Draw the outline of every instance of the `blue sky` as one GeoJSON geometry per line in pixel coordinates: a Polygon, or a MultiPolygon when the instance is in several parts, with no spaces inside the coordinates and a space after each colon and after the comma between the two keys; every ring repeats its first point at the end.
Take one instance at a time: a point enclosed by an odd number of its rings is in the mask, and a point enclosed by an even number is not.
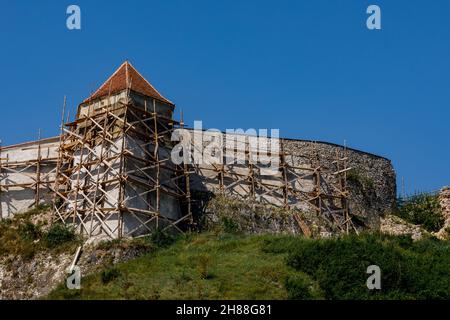
{"type": "Polygon", "coordinates": [[[194,120],[203,120],[205,128],[280,128],[283,137],[328,141],[342,144],[345,139],[349,146],[391,158],[399,178],[404,177],[408,194],[420,190],[435,190],[450,183],[450,18],[450,2],[446,0],[420,1],[345,0],[271,1],[53,1],[3,1],[0,5],[0,90],[1,95],[0,136],[4,145],[36,139],[39,127],[45,136],[57,136],[63,96],[67,95],[72,115],[78,103],[103,82],[125,59],[129,59],[158,90],[184,111],[187,123],[192,125],[194,120]],[[69,31],[66,27],[66,7],[71,4],[80,5],[82,12],[82,31],[69,31]],[[380,5],[382,12],[382,31],[371,31],[366,28],[366,8],[371,4],[380,5]]]}

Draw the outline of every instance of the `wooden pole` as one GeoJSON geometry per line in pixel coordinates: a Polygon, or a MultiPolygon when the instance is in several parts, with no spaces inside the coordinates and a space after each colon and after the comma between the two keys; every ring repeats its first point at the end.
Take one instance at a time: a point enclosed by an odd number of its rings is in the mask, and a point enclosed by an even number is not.
{"type": "MultiPolygon", "coordinates": [[[[80,151],[80,155],[79,162],[76,168],[76,172],[77,176],[76,178],[75,193],[74,205],[73,224],[77,223],[76,222],[76,220],[78,213],[78,198],[80,191],[80,179],[81,171],[83,167],[84,145],[85,142],[86,144],[87,128],[87,122],[88,116],[85,117],[84,126],[84,130],[81,147],[80,151]]],[[[84,231],[88,232],[88,229],[84,231]]]]}
{"type": "Polygon", "coordinates": [[[55,180],[53,190],[54,195],[53,196],[53,213],[51,216],[51,224],[53,224],[56,212],[61,208],[57,208],[57,203],[59,188],[59,178],[61,170],[63,154],[63,147],[64,123],[65,112],[66,106],[67,98],[65,95],[62,109],[60,129],[59,145],[58,152],[58,157],[55,176],[55,180]]]}
{"type": "Polygon", "coordinates": [[[42,159],[41,154],[41,129],[39,129],[38,134],[38,149],[37,153],[36,170],[36,178],[35,197],[35,207],[38,207],[40,203],[40,195],[41,175],[41,163],[42,159]]]}
{"type": "Polygon", "coordinates": [[[342,182],[343,186],[342,190],[343,194],[345,194],[344,198],[344,202],[345,218],[347,222],[346,229],[348,235],[350,231],[350,226],[352,223],[349,212],[349,205],[348,201],[349,201],[348,197],[347,180],[348,156],[347,147],[347,143],[345,139],[344,141],[344,152],[343,157],[344,161],[343,168],[344,172],[343,173],[343,180],[342,182]]]}
{"type": "MultiPolygon", "coordinates": [[[[156,108],[156,101],[157,100],[153,99],[153,105],[154,127],[154,158],[156,162],[156,211],[158,212],[158,216],[159,216],[160,208],[160,172],[159,151],[159,145],[158,126],[156,108]]],[[[157,220],[157,228],[159,228],[159,222],[157,217],[156,222],[157,220]]]]}
{"type": "MultiPolygon", "coordinates": [[[[105,142],[107,137],[106,134],[107,127],[107,123],[108,117],[106,112],[103,119],[102,138],[100,151],[100,155],[98,159],[97,170],[96,180],[95,185],[94,198],[93,200],[94,204],[93,209],[95,213],[97,206],[98,202],[97,198],[99,186],[100,178],[100,172],[102,168],[103,158],[103,154],[105,146],[105,142]]],[[[93,221],[94,216],[92,213],[89,231],[89,236],[91,236],[93,231],[93,221]]]]}
{"type": "Polygon", "coordinates": [[[124,175],[125,169],[124,167],[126,164],[124,160],[125,154],[125,142],[127,134],[126,125],[128,116],[129,98],[130,93],[128,89],[127,96],[127,104],[125,107],[124,114],[123,116],[125,121],[121,127],[121,131],[119,135],[122,139],[121,144],[119,166],[119,196],[117,208],[118,212],[118,237],[120,240],[123,236],[124,225],[123,221],[124,217],[124,212],[125,210],[123,202],[124,202],[125,184],[125,179],[124,175]]]}
{"type": "Polygon", "coordinates": [[[283,182],[284,191],[283,189],[284,205],[285,209],[289,210],[289,194],[288,173],[288,166],[286,162],[284,150],[284,146],[283,141],[280,141],[281,145],[280,163],[282,168],[283,182]]]}
{"type": "MultiPolygon", "coordinates": [[[[190,176],[189,169],[188,165],[185,160],[186,158],[184,154],[183,155],[184,158],[183,163],[183,169],[185,180],[185,189],[187,209],[187,214],[189,217],[189,222],[192,227],[193,224],[193,219],[191,205],[191,201],[190,180],[190,176]]],[[[180,128],[184,130],[184,120],[183,113],[181,110],[180,115],[180,128]]],[[[184,153],[188,150],[183,150],[184,153]]]]}

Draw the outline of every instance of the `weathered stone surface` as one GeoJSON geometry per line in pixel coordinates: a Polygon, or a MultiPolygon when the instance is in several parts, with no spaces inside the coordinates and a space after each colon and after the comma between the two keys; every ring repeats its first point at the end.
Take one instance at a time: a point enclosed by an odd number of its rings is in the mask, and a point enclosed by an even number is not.
{"type": "Polygon", "coordinates": [[[71,256],[66,253],[60,255],[57,258],[45,253],[38,253],[32,260],[27,261],[20,258],[11,256],[0,259],[0,299],[31,299],[39,297],[46,294],[54,287],[64,279],[65,269],[71,264],[71,256]],[[14,260],[12,263],[9,261],[14,260]]]}
{"type": "MultiPolygon", "coordinates": [[[[328,183],[324,184],[334,192],[334,188],[330,187],[331,183],[336,186],[337,176],[332,174],[337,171],[336,164],[337,157],[342,158],[345,154],[347,158],[347,168],[352,168],[347,174],[347,185],[350,193],[349,202],[351,215],[358,220],[358,225],[373,230],[380,230],[380,217],[391,212],[395,205],[396,199],[396,175],[390,160],[382,157],[342,146],[323,142],[315,142],[300,140],[280,139],[281,149],[287,153],[285,161],[289,166],[310,168],[320,166],[322,176],[328,183]]],[[[216,173],[212,170],[201,170],[190,176],[194,182],[190,186],[197,192],[209,192],[220,194],[219,180],[216,173]]],[[[297,172],[297,176],[304,176],[300,183],[289,187],[299,191],[312,191],[315,187],[311,175],[297,172]]],[[[243,183],[234,183],[232,193],[230,187],[227,187],[227,192],[244,200],[248,199],[249,193],[248,187],[243,183]]],[[[313,206],[301,200],[290,199],[289,206],[307,212],[315,210],[313,206]]],[[[271,193],[270,198],[264,198],[265,202],[279,206],[283,206],[283,192],[271,193]]],[[[242,175],[248,174],[243,168],[236,168],[230,165],[228,170],[243,170],[242,175]]],[[[270,184],[280,183],[275,176],[270,182],[270,184]]],[[[227,176],[228,180],[233,179],[227,176]]]]}
{"type": "Polygon", "coordinates": [[[381,218],[381,222],[380,229],[381,232],[386,234],[399,236],[400,235],[410,235],[413,240],[418,240],[422,239],[425,234],[427,233],[421,226],[412,224],[407,222],[399,217],[392,215],[387,215],[381,218]]]}
{"type": "Polygon", "coordinates": [[[284,209],[251,201],[246,201],[220,196],[218,196],[209,201],[205,209],[203,226],[208,230],[237,231],[249,234],[286,234],[297,235],[301,234],[318,238],[329,237],[340,233],[333,224],[322,216],[318,216],[315,212],[302,212],[284,209]],[[299,223],[299,219],[307,231],[306,235],[299,223]]]}
{"type": "Polygon", "coordinates": [[[439,239],[444,239],[448,237],[450,233],[450,187],[443,187],[439,195],[439,200],[442,210],[442,214],[445,220],[444,226],[443,227],[436,235],[439,239]]]}
{"type": "MultiPolygon", "coordinates": [[[[0,300],[13,299],[11,300],[37,299],[48,294],[58,285],[67,279],[66,269],[71,265],[74,253],[68,253],[54,254],[47,252],[41,252],[28,261],[20,258],[11,256],[0,258],[0,300]]],[[[133,259],[149,250],[149,248],[142,246],[135,246],[125,241],[122,243],[112,243],[105,245],[96,246],[92,245],[84,248],[81,256],[77,264],[80,268],[82,277],[106,267],[133,259]]]]}
{"type": "MultiPolygon", "coordinates": [[[[374,229],[379,229],[380,225],[380,217],[391,212],[396,200],[396,175],[394,169],[390,160],[382,157],[350,148],[346,148],[346,152],[348,160],[347,166],[353,170],[348,175],[348,185],[350,192],[350,209],[352,214],[361,217],[364,221],[367,227],[374,229]]],[[[292,140],[283,139],[283,149],[300,157],[307,157],[317,153],[321,165],[328,168],[333,168],[337,153],[343,154],[345,150],[343,146],[322,142],[311,143],[310,141],[292,140]]]]}

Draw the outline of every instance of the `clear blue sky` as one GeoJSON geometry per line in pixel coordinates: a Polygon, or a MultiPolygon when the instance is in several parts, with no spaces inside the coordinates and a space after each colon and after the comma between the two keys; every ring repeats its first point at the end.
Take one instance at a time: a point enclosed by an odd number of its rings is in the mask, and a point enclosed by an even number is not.
{"type": "Polygon", "coordinates": [[[349,146],[391,158],[400,179],[404,176],[408,193],[418,190],[434,190],[450,183],[450,1],[379,0],[237,1],[37,1],[2,1],[0,5],[0,88],[1,92],[0,137],[5,145],[36,139],[39,127],[45,136],[57,135],[63,96],[67,94],[70,107],[73,113],[77,104],[106,79],[127,58],[166,96],[185,112],[187,123],[192,125],[194,120],[203,120],[205,127],[225,128],[280,128],[282,136],[342,143],[346,139],[349,146]],[[82,31],[69,31],[66,27],[66,7],[71,4],[80,5],[82,12],[82,31]],[[370,31],[365,27],[368,4],[378,4],[382,10],[382,31],[370,31]]]}

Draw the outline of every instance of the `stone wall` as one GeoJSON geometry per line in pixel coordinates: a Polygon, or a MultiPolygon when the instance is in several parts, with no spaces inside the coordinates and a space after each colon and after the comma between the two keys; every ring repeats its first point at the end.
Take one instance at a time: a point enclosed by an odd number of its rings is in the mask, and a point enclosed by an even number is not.
{"type": "MultiPolygon", "coordinates": [[[[285,154],[285,161],[288,166],[287,173],[287,180],[291,181],[297,177],[302,177],[289,184],[289,188],[294,192],[307,194],[313,192],[316,184],[312,172],[308,170],[320,166],[322,176],[324,180],[321,185],[325,192],[337,194],[335,187],[340,185],[334,173],[343,169],[343,158],[347,158],[346,167],[350,169],[347,173],[350,213],[360,219],[358,225],[378,230],[380,226],[380,217],[392,211],[396,201],[396,175],[390,160],[372,154],[330,143],[288,139],[279,139],[280,150],[285,154]],[[336,164],[336,159],[340,159],[340,168],[336,164]]],[[[230,164],[226,166],[223,183],[227,194],[243,199],[249,199],[250,195],[249,184],[241,177],[248,175],[249,169],[248,164],[230,164]]],[[[216,194],[220,193],[218,171],[213,169],[214,165],[202,164],[197,166],[196,174],[190,176],[193,180],[191,187],[196,191],[203,192],[207,191],[216,194]]],[[[278,184],[281,190],[267,194],[266,190],[258,190],[255,196],[257,201],[283,207],[283,193],[281,189],[283,167],[278,166],[275,171],[258,177],[260,183],[267,183],[274,186],[278,184]]],[[[314,211],[314,207],[303,198],[291,196],[289,200],[289,207],[305,212],[314,211]]],[[[233,136],[229,134],[223,134],[223,147],[227,146],[228,141],[233,140],[233,136]]],[[[203,149],[211,140],[205,137],[214,133],[204,132],[203,149]]],[[[191,131],[191,139],[203,132],[191,131]]],[[[235,155],[239,160],[239,147],[235,155]]],[[[253,153],[251,152],[247,145],[247,154],[253,153]]],[[[255,138],[259,141],[267,138],[255,138]]],[[[226,151],[223,158],[227,158],[226,151]]],[[[257,169],[262,169],[256,165],[257,169]]]]}
{"type": "Polygon", "coordinates": [[[347,179],[350,192],[350,210],[355,214],[363,216],[370,220],[367,222],[374,227],[379,227],[379,217],[389,213],[395,205],[396,199],[396,174],[390,160],[379,156],[350,148],[346,148],[342,146],[324,142],[314,142],[308,141],[283,139],[283,146],[284,150],[300,156],[308,157],[314,154],[318,155],[318,161],[325,167],[332,168],[337,153],[343,154],[345,148],[348,160],[347,166],[352,169],[347,175],[347,179]]]}
{"type": "MultiPolygon", "coordinates": [[[[389,159],[349,148],[346,148],[348,167],[353,168],[348,174],[348,183],[351,194],[350,199],[350,209],[353,214],[364,218],[365,224],[372,228],[379,228],[380,217],[389,212],[395,203],[396,193],[396,183],[395,172],[389,159]]],[[[292,156],[285,161],[291,165],[298,165],[311,166],[310,160],[311,155],[315,155],[323,168],[333,168],[337,153],[341,153],[345,150],[343,146],[328,143],[286,139],[280,139],[281,148],[292,156]]],[[[19,189],[14,191],[2,192],[0,196],[0,203],[5,217],[26,209],[33,204],[35,193],[28,189],[19,189]]],[[[218,188],[218,178],[212,171],[204,171],[191,175],[191,188],[197,191],[209,191],[216,192],[218,188]]],[[[21,160],[34,159],[37,142],[2,149],[3,155],[8,152],[11,158],[19,156],[21,160]]],[[[45,156],[50,157],[56,156],[58,143],[58,138],[51,138],[42,146],[45,156]]],[[[263,202],[269,203],[282,204],[282,194],[272,193],[274,194],[261,196],[263,202]]],[[[14,174],[2,171],[2,183],[16,179],[14,174]]],[[[305,175],[302,188],[313,188],[312,177],[305,175]]],[[[248,192],[248,186],[235,186],[235,192],[248,192]]],[[[267,177],[267,182],[279,180],[280,171],[275,176],[267,177]]],[[[242,173],[248,170],[244,167],[235,166],[235,170],[242,173]]],[[[27,174],[32,180],[35,167],[27,174]]],[[[305,211],[309,209],[300,206],[298,209],[305,211]]],[[[48,164],[47,170],[52,170],[52,164],[48,164]]],[[[297,171],[292,174],[304,174],[304,172],[297,171]]]]}

